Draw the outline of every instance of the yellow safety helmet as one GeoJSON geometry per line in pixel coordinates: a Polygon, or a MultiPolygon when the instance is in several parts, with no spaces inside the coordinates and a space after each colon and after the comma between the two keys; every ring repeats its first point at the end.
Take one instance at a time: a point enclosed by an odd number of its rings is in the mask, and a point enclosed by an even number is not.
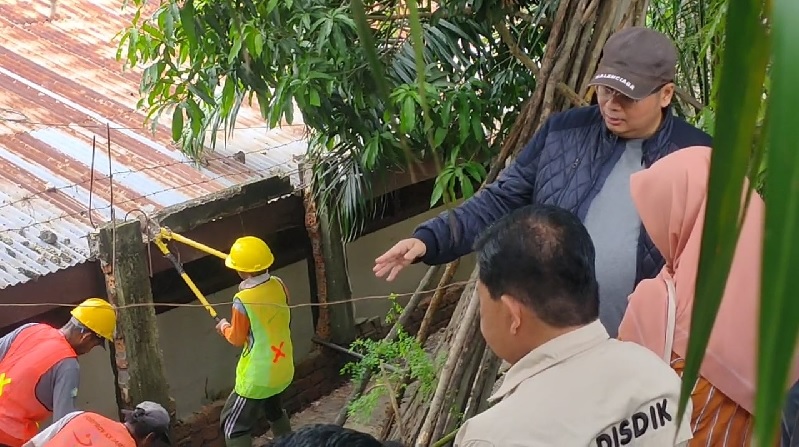
{"type": "Polygon", "coordinates": [[[70,312],[73,317],[87,328],[106,340],[113,341],[117,318],[115,309],[110,303],[103,299],[99,298],[89,298],[81,303],[70,312]]]}
{"type": "Polygon", "coordinates": [[[225,261],[227,267],[237,271],[249,273],[262,271],[267,269],[274,263],[274,256],[269,247],[262,239],[252,236],[246,236],[237,239],[232,246],[228,255],[225,261]]]}

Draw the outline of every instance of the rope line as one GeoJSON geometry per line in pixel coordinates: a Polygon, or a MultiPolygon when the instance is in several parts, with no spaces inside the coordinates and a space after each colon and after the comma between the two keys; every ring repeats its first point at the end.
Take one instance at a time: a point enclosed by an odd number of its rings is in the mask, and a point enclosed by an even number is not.
{"type": "MultiPolygon", "coordinates": [[[[410,292],[408,293],[398,293],[387,295],[370,295],[358,297],[326,303],[303,303],[291,305],[284,305],[273,303],[254,303],[248,302],[248,305],[255,306],[268,306],[292,309],[311,307],[321,307],[372,300],[387,300],[396,297],[413,296],[417,292],[410,292]]],[[[137,303],[117,306],[113,306],[117,309],[148,307],[160,306],[164,307],[181,308],[202,308],[207,307],[201,303],[177,303],[153,302],[151,303],[137,303]]],[[[0,308],[11,307],[66,307],[73,308],[77,306],[72,304],[45,302],[39,303],[0,303],[0,308]]],[[[465,281],[454,282],[444,286],[420,291],[421,293],[425,294],[460,286],[464,286],[476,282],[476,280],[463,280],[465,281]]],[[[230,306],[235,302],[231,300],[222,302],[212,303],[208,304],[214,308],[225,306],[230,306]]],[[[87,305],[84,307],[101,307],[99,306],[87,305]]]]}

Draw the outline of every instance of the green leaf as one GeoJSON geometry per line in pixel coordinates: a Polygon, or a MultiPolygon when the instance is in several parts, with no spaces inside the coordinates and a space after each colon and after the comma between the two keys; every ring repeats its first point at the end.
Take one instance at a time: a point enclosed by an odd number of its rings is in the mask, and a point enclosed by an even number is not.
{"type": "Polygon", "coordinates": [[[236,82],[234,78],[229,74],[225,79],[223,88],[222,92],[221,105],[221,112],[223,116],[227,116],[232,109],[235,100],[236,90],[235,84],[236,82]]]}
{"type": "Polygon", "coordinates": [[[439,147],[444,141],[448,133],[447,129],[443,128],[437,128],[435,132],[434,139],[434,143],[433,148],[435,149],[439,147]]]}
{"type": "Polygon", "coordinates": [[[459,124],[459,143],[464,143],[468,137],[470,132],[470,109],[468,100],[463,96],[460,99],[460,104],[458,120],[459,124]]]}
{"type": "Polygon", "coordinates": [[[174,39],[174,18],[172,14],[171,9],[167,7],[162,10],[159,16],[159,23],[162,23],[163,32],[166,40],[170,44],[174,39]]]}
{"type": "Polygon", "coordinates": [[[319,93],[315,88],[311,87],[309,87],[309,98],[310,105],[316,107],[320,107],[321,105],[321,101],[319,93]]]}
{"type": "Polygon", "coordinates": [[[682,415],[696,380],[725,286],[740,228],[738,224],[744,180],[748,165],[762,92],[769,52],[769,46],[766,31],[761,19],[762,2],[756,1],[729,2],[726,27],[736,31],[726,34],[719,86],[718,114],[716,118],[714,149],[711,164],[706,213],[696,285],[696,296],[702,298],[694,301],[679,410],[682,415]]]}
{"type": "Polygon", "coordinates": [[[238,59],[240,51],[242,46],[243,40],[241,36],[237,36],[234,40],[228,55],[228,64],[233,64],[236,59],[238,59]]]}
{"type": "Polygon", "coordinates": [[[197,51],[198,45],[195,18],[195,12],[193,0],[186,0],[183,6],[179,11],[180,18],[182,27],[186,36],[191,52],[193,53],[197,51]]]}
{"type": "Polygon", "coordinates": [[[201,99],[207,104],[212,106],[216,104],[216,102],[205,90],[205,85],[195,84],[188,84],[188,90],[193,94],[197,96],[201,99]]]}
{"type": "Polygon", "coordinates": [[[768,200],[762,269],[757,390],[755,410],[755,434],[759,445],[774,445],[774,437],[779,427],[780,413],[787,388],[793,383],[788,383],[788,373],[793,369],[796,341],[799,334],[799,302],[796,298],[799,282],[796,267],[799,263],[799,172],[799,137],[796,131],[796,106],[799,96],[796,81],[799,76],[799,59],[795,56],[799,39],[799,3],[789,0],[774,0],[773,7],[771,35],[773,40],[773,64],[771,68],[771,89],[768,100],[768,188],[778,193],[769,195],[768,200]]]}
{"type": "Polygon", "coordinates": [[[480,114],[472,111],[471,116],[471,121],[472,129],[475,139],[479,141],[484,138],[484,134],[481,121],[480,120],[480,114]]]}
{"type": "Polygon", "coordinates": [[[190,121],[192,132],[196,135],[201,131],[203,124],[204,115],[202,111],[196,102],[191,98],[187,99],[188,110],[187,110],[190,121]]]}
{"type": "Polygon", "coordinates": [[[404,133],[409,133],[415,128],[416,122],[416,108],[414,99],[410,96],[407,96],[402,103],[402,109],[400,117],[400,127],[404,133]]]}
{"type": "Polygon", "coordinates": [[[179,141],[182,133],[183,127],[183,106],[176,106],[173,112],[171,128],[172,132],[172,138],[175,142],[179,141]]]}
{"type": "Polygon", "coordinates": [[[459,168],[458,175],[458,179],[459,179],[464,199],[468,199],[474,195],[474,187],[470,180],[468,176],[464,174],[462,168],[459,168]]]}

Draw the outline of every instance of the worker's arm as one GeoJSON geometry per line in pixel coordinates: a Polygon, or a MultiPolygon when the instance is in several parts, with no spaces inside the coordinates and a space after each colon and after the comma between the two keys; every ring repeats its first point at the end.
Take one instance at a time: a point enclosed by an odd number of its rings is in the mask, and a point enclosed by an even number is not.
{"type": "Polygon", "coordinates": [[[70,413],[76,411],[76,407],[75,403],[80,379],[80,373],[78,361],[74,358],[70,358],[62,361],[55,365],[52,370],[54,375],[53,380],[52,396],[53,408],[53,420],[58,420],[70,413]]]}
{"type": "Polygon", "coordinates": [[[244,346],[250,332],[250,322],[245,308],[243,304],[238,298],[234,298],[232,314],[231,319],[231,323],[224,326],[221,332],[228,342],[235,346],[244,346]]]}
{"type": "Polygon", "coordinates": [[[39,433],[23,445],[22,447],[42,447],[64,428],[64,426],[68,423],[75,417],[82,413],[81,411],[76,411],[66,415],[52,424],[52,425],[39,433]]]}

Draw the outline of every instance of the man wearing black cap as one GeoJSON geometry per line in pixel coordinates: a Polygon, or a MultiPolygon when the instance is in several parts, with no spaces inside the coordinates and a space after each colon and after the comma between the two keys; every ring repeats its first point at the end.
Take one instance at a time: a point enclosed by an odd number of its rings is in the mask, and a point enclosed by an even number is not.
{"type": "Polygon", "coordinates": [[[72,412],[46,429],[27,442],[23,447],[72,447],[80,445],[89,446],[142,447],[153,447],[170,446],[171,442],[169,437],[170,419],[168,412],[160,405],[153,402],[145,401],[136,406],[135,410],[123,410],[125,421],[121,423],[90,412],[72,412]]]}
{"type": "Polygon", "coordinates": [[[641,226],[630,196],[629,175],[649,166],[667,154],[689,146],[711,146],[710,136],[674,115],[671,108],[678,50],[668,37],[654,30],[641,27],[630,27],[615,33],[607,41],[595,76],[590,84],[596,86],[598,105],[573,109],[550,116],[513,163],[507,167],[496,181],[450,212],[445,212],[419,226],[411,238],[400,241],[375,261],[374,273],[392,281],[399,271],[413,262],[421,261],[429,265],[443,264],[469,253],[478,234],[492,223],[513,210],[532,203],[555,205],[575,213],[588,229],[596,247],[596,266],[600,292],[600,319],[611,336],[615,337],[627,303],[627,296],[641,279],[654,277],[663,265],[663,259],[641,226]]]}

